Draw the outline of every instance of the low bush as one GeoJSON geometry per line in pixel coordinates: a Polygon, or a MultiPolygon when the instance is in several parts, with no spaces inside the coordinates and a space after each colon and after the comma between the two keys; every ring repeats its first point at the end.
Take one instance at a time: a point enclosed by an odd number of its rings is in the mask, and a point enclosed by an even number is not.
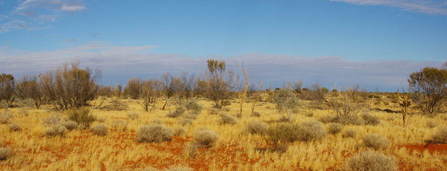
{"type": "Polygon", "coordinates": [[[67,130],[63,125],[55,125],[50,127],[45,131],[45,135],[50,137],[59,136],[64,136],[67,130]]]}
{"type": "Polygon", "coordinates": [[[246,127],[247,132],[251,134],[257,134],[262,135],[266,134],[266,133],[268,129],[268,124],[265,123],[260,121],[255,120],[250,122],[249,122],[246,127]]]}
{"type": "Polygon", "coordinates": [[[364,146],[369,147],[367,148],[372,148],[376,150],[384,149],[388,147],[390,143],[389,142],[387,138],[383,136],[376,134],[368,134],[363,138],[363,142],[364,146]]]}
{"type": "Polygon", "coordinates": [[[379,118],[368,113],[365,113],[361,115],[361,117],[366,125],[378,125],[380,122],[379,118]]]}
{"type": "Polygon", "coordinates": [[[185,108],[189,111],[190,111],[195,114],[199,114],[202,110],[202,106],[201,106],[195,101],[190,101],[185,104],[184,105],[185,108]]]}
{"type": "Polygon", "coordinates": [[[186,108],[181,107],[177,107],[176,110],[167,114],[167,117],[176,118],[184,114],[186,110],[184,109],[186,108]]]}
{"type": "Polygon", "coordinates": [[[193,137],[193,144],[195,147],[202,148],[209,148],[213,147],[216,143],[218,139],[218,134],[215,132],[211,130],[200,130],[196,132],[193,137]]]}
{"type": "Polygon", "coordinates": [[[9,125],[9,130],[12,132],[17,132],[22,130],[22,128],[18,125],[13,123],[9,125]]]}
{"type": "Polygon", "coordinates": [[[2,160],[6,160],[12,156],[12,150],[10,148],[4,147],[2,148],[0,148],[0,161],[2,160]]]}
{"type": "Polygon", "coordinates": [[[77,128],[78,126],[78,124],[76,122],[72,121],[66,121],[61,124],[68,130],[73,130],[77,128]]]}
{"type": "Polygon", "coordinates": [[[226,114],[221,114],[220,117],[220,123],[223,124],[235,124],[237,123],[237,119],[234,117],[230,115],[226,114]]]}
{"type": "Polygon", "coordinates": [[[345,138],[355,138],[357,134],[355,130],[352,129],[348,129],[346,130],[342,133],[342,137],[345,138]]]}
{"type": "Polygon", "coordinates": [[[96,119],[91,113],[89,109],[87,108],[80,108],[82,109],[77,109],[71,110],[68,112],[69,118],[69,120],[76,122],[81,128],[85,128],[85,129],[90,127],[91,123],[93,123],[96,119]]]}
{"type": "Polygon", "coordinates": [[[438,128],[436,132],[433,134],[432,139],[431,137],[433,143],[447,144],[447,127],[445,126],[438,128]]]}
{"type": "Polygon", "coordinates": [[[7,124],[9,123],[11,118],[12,118],[12,114],[8,113],[10,112],[5,111],[4,112],[0,112],[0,124],[7,124]]]}
{"type": "Polygon", "coordinates": [[[353,171],[395,171],[397,170],[397,166],[395,161],[393,158],[377,152],[371,151],[365,151],[367,152],[362,152],[354,156],[349,159],[346,166],[346,170],[353,171]]]}
{"type": "Polygon", "coordinates": [[[306,141],[310,141],[322,139],[326,134],[326,130],[324,128],[322,123],[317,121],[307,121],[299,124],[290,123],[280,124],[277,125],[269,128],[267,132],[268,136],[269,136],[270,140],[276,143],[283,142],[306,141]]]}
{"type": "Polygon", "coordinates": [[[55,115],[52,115],[44,119],[42,120],[44,121],[42,121],[45,126],[49,126],[49,127],[60,124],[62,120],[59,116],[55,115]]]}
{"type": "Polygon", "coordinates": [[[137,132],[137,136],[136,140],[139,142],[159,142],[170,141],[173,135],[173,131],[171,129],[161,125],[157,124],[153,124],[151,125],[147,125],[140,128],[139,129],[137,132]]]}
{"type": "Polygon", "coordinates": [[[340,132],[341,132],[342,128],[343,130],[343,125],[338,123],[333,123],[329,124],[328,128],[328,132],[331,134],[336,134],[340,132]]]}
{"type": "Polygon", "coordinates": [[[102,136],[106,136],[108,133],[108,129],[105,125],[101,124],[97,125],[95,125],[95,126],[91,128],[91,130],[95,135],[102,136]]]}
{"type": "Polygon", "coordinates": [[[127,130],[127,128],[128,122],[127,122],[123,120],[118,120],[113,122],[111,127],[114,129],[123,131],[127,130]]]}

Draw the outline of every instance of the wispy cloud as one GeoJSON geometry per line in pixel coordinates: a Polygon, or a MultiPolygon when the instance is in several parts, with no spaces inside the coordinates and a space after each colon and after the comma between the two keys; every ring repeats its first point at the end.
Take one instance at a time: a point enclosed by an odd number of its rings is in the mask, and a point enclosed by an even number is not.
{"type": "MultiPolygon", "coordinates": [[[[251,82],[264,81],[265,88],[281,86],[287,81],[301,80],[308,84],[319,83],[332,88],[344,88],[358,84],[362,87],[373,89],[377,88],[391,90],[405,87],[407,78],[410,73],[416,71],[425,66],[437,66],[443,64],[439,61],[413,61],[409,60],[397,61],[353,61],[340,57],[307,57],[267,54],[247,54],[239,56],[222,58],[227,61],[229,67],[237,70],[237,66],[243,64],[249,73],[251,82]]],[[[74,61],[80,61],[82,65],[103,71],[103,81],[110,83],[122,83],[130,77],[157,78],[164,72],[178,73],[187,72],[201,74],[207,69],[205,64],[206,58],[175,54],[161,54],[152,52],[155,46],[146,45],[138,46],[116,46],[97,42],[64,49],[49,51],[32,52],[16,50],[5,47],[0,49],[0,72],[6,72],[18,75],[43,72],[54,69],[67,62],[74,61]]]]}
{"type": "Polygon", "coordinates": [[[8,13],[2,10],[3,14],[0,14],[0,32],[6,32],[16,30],[32,30],[36,28],[45,28],[49,23],[54,22],[59,18],[65,13],[76,12],[81,11],[87,9],[85,5],[82,0],[17,0],[16,4],[14,9],[9,9],[8,13]]]}
{"type": "Polygon", "coordinates": [[[395,7],[410,11],[414,11],[417,12],[430,14],[447,15],[447,0],[331,0],[329,1],[342,2],[355,4],[362,5],[379,5],[395,7]]]}

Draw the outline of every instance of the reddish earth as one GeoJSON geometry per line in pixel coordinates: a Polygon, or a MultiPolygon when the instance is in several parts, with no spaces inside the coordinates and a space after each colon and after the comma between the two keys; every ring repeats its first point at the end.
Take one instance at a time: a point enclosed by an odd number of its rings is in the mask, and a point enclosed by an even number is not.
{"type": "Polygon", "coordinates": [[[438,153],[439,154],[447,154],[447,144],[431,144],[427,145],[423,144],[415,144],[411,145],[403,145],[398,147],[405,148],[411,151],[422,152],[427,151],[431,153],[432,154],[438,153]]]}

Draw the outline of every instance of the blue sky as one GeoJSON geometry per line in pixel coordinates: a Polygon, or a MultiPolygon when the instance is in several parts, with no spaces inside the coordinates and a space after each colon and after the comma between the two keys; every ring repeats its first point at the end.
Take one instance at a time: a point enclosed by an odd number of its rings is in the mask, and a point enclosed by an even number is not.
{"type": "Polygon", "coordinates": [[[103,70],[103,82],[107,84],[123,83],[128,78],[132,76],[147,78],[157,77],[162,72],[202,72],[204,59],[209,57],[222,58],[235,65],[244,63],[251,72],[252,81],[264,80],[268,86],[280,86],[286,81],[301,80],[308,84],[319,83],[329,87],[344,87],[356,84],[371,89],[396,89],[406,85],[405,81],[408,74],[425,66],[438,66],[447,60],[447,0],[219,0],[185,0],[181,1],[167,0],[152,1],[146,0],[14,0],[0,0],[0,72],[12,72],[18,75],[37,73],[57,67],[61,63],[78,60],[84,65],[103,70]]]}

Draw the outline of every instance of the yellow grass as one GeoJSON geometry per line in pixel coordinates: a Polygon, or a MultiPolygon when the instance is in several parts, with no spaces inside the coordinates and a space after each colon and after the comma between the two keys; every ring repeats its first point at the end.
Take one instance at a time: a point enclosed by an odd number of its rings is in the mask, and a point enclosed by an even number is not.
{"type": "MultiPolygon", "coordinates": [[[[290,144],[288,149],[285,153],[271,152],[262,152],[255,149],[269,146],[262,136],[249,134],[244,132],[245,126],[249,121],[255,119],[263,121],[269,121],[278,119],[283,115],[275,111],[273,103],[259,103],[255,110],[262,114],[259,118],[250,116],[250,104],[244,105],[243,114],[236,125],[219,125],[220,116],[207,114],[213,103],[202,99],[200,103],[204,108],[192,125],[182,126],[179,122],[181,118],[169,118],[165,115],[176,108],[171,104],[168,110],[164,111],[158,109],[151,112],[145,112],[137,100],[121,100],[129,104],[129,111],[113,111],[93,110],[94,116],[104,119],[104,124],[109,127],[109,134],[105,136],[96,136],[88,130],[74,130],[67,133],[65,137],[44,137],[45,127],[42,123],[42,119],[54,115],[66,116],[63,112],[51,111],[47,106],[39,110],[31,108],[14,108],[9,110],[13,115],[11,122],[19,125],[24,129],[20,132],[10,132],[7,125],[0,125],[0,147],[10,147],[15,154],[6,161],[0,161],[0,170],[131,170],[149,168],[165,169],[172,167],[189,167],[199,170],[343,170],[347,158],[359,152],[368,150],[362,145],[362,137],[370,133],[380,134],[388,138],[392,145],[382,152],[397,159],[400,170],[447,170],[447,154],[413,151],[401,146],[409,144],[421,144],[433,134],[434,128],[427,128],[426,123],[431,120],[439,125],[447,123],[445,116],[441,115],[433,118],[419,115],[410,116],[407,122],[407,126],[403,127],[400,114],[370,111],[371,114],[380,118],[381,122],[378,126],[345,126],[343,130],[351,128],[357,132],[357,138],[343,138],[341,134],[328,135],[319,141],[309,142],[297,142],[290,144]],[[182,137],[175,137],[171,142],[155,143],[139,143],[135,141],[135,133],[138,128],[153,121],[159,121],[168,127],[174,128],[183,127],[187,133],[182,137]],[[212,129],[220,135],[217,145],[210,149],[199,149],[195,157],[191,157],[187,153],[194,132],[203,128],[212,129]],[[128,123],[128,130],[118,130],[110,129],[114,122],[122,120],[128,123]],[[139,118],[135,120],[128,119],[129,112],[135,112],[139,114],[139,118]]],[[[293,122],[300,122],[308,120],[315,120],[333,113],[329,110],[320,110],[311,108],[305,103],[297,114],[293,114],[293,122]],[[313,112],[313,117],[308,117],[303,114],[313,112]]],[[[227,111],[222,112],[235,116],[239,111],[239,104],[235,100],[227,111]]]]}

